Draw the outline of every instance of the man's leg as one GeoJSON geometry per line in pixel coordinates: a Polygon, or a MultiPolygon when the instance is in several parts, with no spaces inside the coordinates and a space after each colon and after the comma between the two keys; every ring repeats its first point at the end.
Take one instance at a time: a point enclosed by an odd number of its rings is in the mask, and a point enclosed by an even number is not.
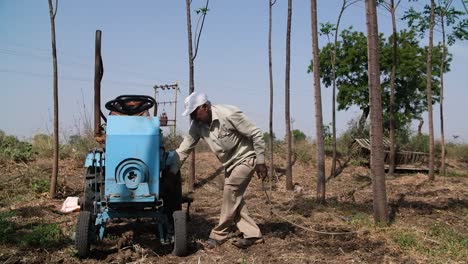
{"type": "Polygon", "coordinates": [[[228,178],[225,179],[225,182],[223,194],[223,203],[221,208],[221,212],[219,224],[211,231],[210,238],[220,241],[226,240],[229,231],[229,227],[234,223],[238,227],[239,231],[243,233],[245,238],[257,237],[261,237],[261,233],[260,230],[253,219],[248,215],[248,211],[245,204],[243,196],[246,189],[250,181],[254,171],[253,162],[253,158],[235,167],[228,178]]]}

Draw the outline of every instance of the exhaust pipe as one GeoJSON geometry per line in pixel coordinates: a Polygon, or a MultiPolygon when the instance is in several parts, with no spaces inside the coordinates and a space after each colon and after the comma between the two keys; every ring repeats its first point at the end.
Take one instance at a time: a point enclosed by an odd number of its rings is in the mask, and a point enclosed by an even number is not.
{"type": "Polygon", "coordinates": [[[101,81],[103,76],[103,72],[104,72],[101,54],[101,34],[102,34],[101,30],[96,30],[95,41],[95,63],[94,86],[94,132],[95,138],[101,137],[103,133],[101,125],[101,114],[100,104],[101,90],[101,81]]]}

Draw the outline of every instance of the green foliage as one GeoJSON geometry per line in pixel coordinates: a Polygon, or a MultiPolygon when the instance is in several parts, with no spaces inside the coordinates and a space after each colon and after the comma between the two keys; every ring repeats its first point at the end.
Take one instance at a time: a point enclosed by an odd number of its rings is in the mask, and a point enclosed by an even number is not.
{"type": "Polygon", "coordinates": [[[15,215],[13,212],[9,211],[5,212],[1,212],[0,215],[0,243],[6,243],[12,240],[13,235],[15,231],[15,227],[14,223],[10,221],[10,218],[15,215]]]}
{"type": "Polygon", "coordinates": [[[290,132],[292,132],[292,136],[295,142],[299,142],[307,140],[306,139],[306,134],[301,131],[297,129],[295,129],[290,132]]]}
{"type": "Polygon", "coordinates": [[[0,131],[0,157],[17,162],[27,162],[33,160],[35,156],[31,144],[27,142],[19,141],[15,136],[7,135],[2,131],[0,131]]]}
{"type": "MultiPolygon", "coordinates": [[[[413,120],[421,117],[422,113],[427,110],[426,95],[426,57],[427,51],[426,47],[421,47],[418,40],[413,32],[403,30],[398,35],[398,65],[395,85],[396,95],[396,125],[397,129],[404,126],[413,120]]],[[[338,110],[346,110],[353,106],[358,106],[364,113],[368,111],[369,105],[367,66],[367,39],[363,32],[354,31],[350,28],[342,31],[340,35],[341,39],[336,45],[336,81],[338,89],[337,99],[338,105],[338,110]]],[[[384,123],[388,129],[390,85],[390,77],[392,62],[392,38],[385,39],[383,35],[379,35],[379,40],[382,100],[384,112],[384,123]]],[[[326,87],[330,87],[332,83],[332,70],[331,59],[334,46],[331,42],[320,50],[321,79],[326,87]]],[[[438,78],[440,70],[440,62],[442,58],[442,47],[436,46],[433,51],[433,95],[434,103],[438,100],[440,88],[438,78]]],[[[451,57],[449,54],[446,61],[447,67],[445,71],[449,70],[451,57]]],[[[313,69],[311,64],[309,70],[313,69]]]]}
{"type": "MultiPolygon", "coordinates": [[[[270,139],[270,134],[268,132],[264,132],[263,135],[263,139],[266,144],[268,144],[268,143],[270,139]]],[[[277,140],[276,139],[276,135],[274,133],[273,131],[272,136],[273,141],[277,140]]]]}
{"type": "Polygon", "coordinates": [[[196,14],[200,14],[201,13],[202,15],[206,15],[209,10],[209,8],[200,8],[196,10],[195,9],[196,14]]]}
{"type": "Polygon", "coordinates": [[[329,125],[323,124],[322,127],[323,136],[325,145],[329,145],[332,144],[332,139],[333,135],[331,130],[332,124],[330,123],[329,125]]]}
{"type": "MultiPolygon", "coordinates": [[[[456,9],[451,6],[451,1],[443,1],[440,5],[436,5],[434,12],[436,25],[441,25],[443,21],[445,31],[448,41],[448,45],[453,45],[458,40],[464,41],[468,40],[468,19],[464,18],[465,13],[456,9]]],[[[419,33],[418,36],[423,39],[429,28],[430,14],[431,9],[430,5],[425,5],[421,12],[416,11],[413,7],[406,11],[402,19],[407,20],[407,21],[410,28],[419,33]]]]}
{"type": "Polygon", "coordinates": [[[50,182],[49,179],[34,178],[31,183],[30,186],[33,191],[38,194],[43,193],[48,191],[50,186],[50,182]]]}
{"type": "Polygon", "coordinates": [[[57,224],[40,224],[32,228],[31,232],[26,234],[22,239],[22,243],[26,246],[45,248],[50,248],[59,245],[63,239],[62,232],[57,224]]]}

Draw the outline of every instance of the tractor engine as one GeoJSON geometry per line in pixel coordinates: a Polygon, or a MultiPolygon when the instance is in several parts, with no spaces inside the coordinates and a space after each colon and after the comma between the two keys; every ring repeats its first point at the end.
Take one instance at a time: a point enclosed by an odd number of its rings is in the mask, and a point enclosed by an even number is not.
{"type": "Polygon", "coordinates": [[[117,207],[131,202],[133,206],[143,203],[142,206],[147,206],[158,201],[159,193],[160,153],[161,142],[159,120],[148,116],[109,116],[107,121],[106,136],[106,164],[105,187],[106,199],[109,207],[117,207]]]}

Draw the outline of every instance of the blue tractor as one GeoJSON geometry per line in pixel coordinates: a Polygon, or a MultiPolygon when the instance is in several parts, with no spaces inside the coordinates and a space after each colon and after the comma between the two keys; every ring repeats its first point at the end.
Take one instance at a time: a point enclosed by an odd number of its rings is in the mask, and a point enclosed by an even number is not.
{"type": "Polygon", "coordinates": [[[88,153],[85,161],[86,173],[86,181],[83,195],[80,199],[80,211],[77,222],[75,237],[75,246],[79,257],[88,257],[91,244],[103,240],[106,232],[106,226],[112,219],[147,218],[154,220],[155,230],[162,245],[173,245],[172,254],[180,256],[187,254],[187,220],[191,199],[182,198],[181,176],[179,171],[175,176],[168,171],[174,152],[165,151],[162,141],[162,136],[159,119],[149,114],[149,109],[156,106],[155,100],[151,96],[133,95],[122,95],[106,103],[106,107],[110,112],[106,119],[100,109],[100,81],[102,77],[102,61],[100,57],[100,41],[101,31],[96,31],[96,40],[95,109],[95,138],[106,146],[101,149],[94,149],[88,153]],[[187,210],[183,212],[182,207],[183,202],[188,202],[187,210]],[[105,120],[105,130],[101,123],[101,118],[105,120]]]}

